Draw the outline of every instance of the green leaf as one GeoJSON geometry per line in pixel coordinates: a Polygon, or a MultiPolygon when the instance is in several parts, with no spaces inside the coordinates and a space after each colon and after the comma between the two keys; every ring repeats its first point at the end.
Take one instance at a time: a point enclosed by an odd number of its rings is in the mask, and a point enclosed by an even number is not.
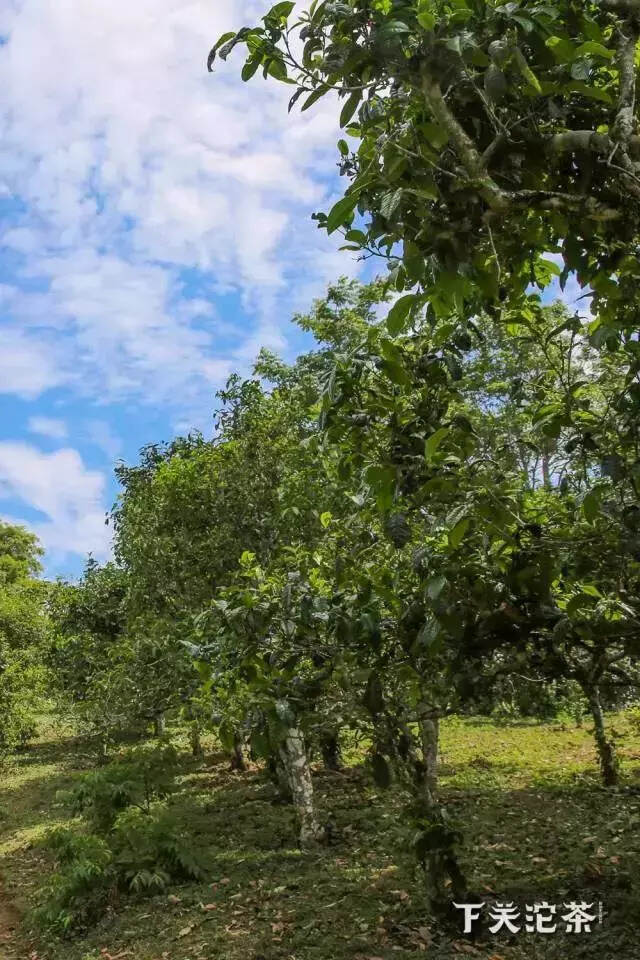
{"type": "Polygon", "coordinates": [[[534,425],[541,424],[559,415],[563,411],[564,407],[559,402],[553,402],[542,406],[535,412],[532,418],[532,422],[534,425]]]}
{"type": "Polygon", "coordinates": [[[228,31],[223,34],[218,40],[212,49],[216,52],[222,46],[237,35],[235,31],[228,31]]]}
{"type": "Polygon", "coordinates": [[[425,457],[427,461],[431,461],[442,442],[449,433],[449,428],[445,427],[441,427],[432,434],[425,442],[425,457]]]}
{"type": "Polygon", "coordinates": [[[600,513],[600,496],[598,490],[592,490],[584,498],[582,504],[582,510],[586,520],[592,524],[596,520],[600,513]]]}
{"type": "Polygon", "coordinates": [[[471,523],[471,517],[465,516],[460,519],[449,531],[448,536],[449,544],[453,549],[457,549],[460,545],[471,523]]]}
{"type": "Polygon", "coordinates": [[[347,143],[344,139],[340,139],[337,144],[339,151],[343,157],[348,156],[349,152],[349,148],[347,143]]]}
{"type": "Polygon", "coordinates": [[[290,0],[282,0],[282,1],[273,6],[265,16],[263,20],[281,20],[287,18],[295,7],[295,3],[290,0]]]}
{"type": "Polygon", "coordinates": [[[549,274],[556,276],[560,276],[562,269],[555,261],[549,260],[541,256],[537,261],[536,266],[540,266],[549,274]]]}
{"type": "Polygon", "coordinates": [[[251,748],[256,757],[266,759],[269,757],[271,750],[268,738],[263,731],[254,728],[251,733],[251,748]]]}
{"type": "Polygon", "coordinates": [[[428,597],[433,600],[437,599],[446,585],[447,581],[446,576],[440,575],[429,578],[426,587],[426,592],[428,597]]]}
{"type": "Polygon", "coordinates": [[[525,58],[520,49],[516,47],[514,51],[514,57],[522,75],[527,82],[537,93],[542,94],[542,89],[538,79],[529,66],[525,58]]]}
{"type": "Polygon", "coordinates": [[[340,127],[342,128],[346,127],[354,115],[362,97],[361,91],[357,91],[350,95],[343,107],[340,116],[340,127]]]}
{"type": "Polygon", "coordinates": [[[614,56],[614,51],[597,42],[591,41],[587,41],[579,46],[575,52],[575,57],[592,56],[598,56],[608,60],[612,60],[614,56]]]}
{"type": "Polygon", "coordinates": [[[436,16],[431,9],[432,5],[430,0],[419,0],[418,6],[417,21],[422,28],[428,31],[432,31],[436,23],[436,16]]]}
{"type": "Polygon", "coordinates": [[[425,262],[424,253],[420,246],[407,238],[404,243],[403,248],[403,262],[409,278],[414,283],[419,282],[423,277],[425,269],[425,262]]]}
{"type": "Polygon", "coordinates": [[[583,81],[573,80],[564,87],[564,91],[580,93],[589,98],[611,105],[613,102],[611,95],[603,89],[588,84],[583,81]]]}
{"type": "Polygon", "coordinates": [[[200,661],[196,661],[196,667],[198,671],[200,677],[204,683],[208,682],[212,676],[212,667],[210,663],[206,661],[202,661],[198,660],[200,661]]]}
{"type": "Polygon", "coordinates": [[[304,102],[301,108],[301,112],[304,112],[320,99],[327,93],[329,88],[325,85],[322,85],[315,90],[304,102]]]}
{"type": "Polygon", "coordinates": [[[588,601],[585,600],[585,594],[579,593],[571,598],[567,603],[566,608],[566,612],[569,617],[573,617],[588,601]]]}
{"type": "Polygon", "coordinates": [[[223,45],[236,36],[236,31],[230,31],[225,33],[221,36],[213,47],[211,51],[210,56],[218,51],[223,45]]]}
{"type": "Polygon", "coordinates": [[[411,378],[405,368],[398,362],[385,359],[380,362],[380,366],[390,380],[394,383],[401,386],[409,386],[412,382],[411,378]]]}
{"type": "Polygon", "coordinates": [[[596,586],[587,584],[580,587],[582,593],[592,597],[599,598],[603,597],[601,593],[596,586]]]}
{"type": "Polygon", "coordinates": [[[427,648],[431,648],[440,640],[441,630],[439,622],[433,617],[428,617],[418,634],[417,640],[420,645],[427,648]]]}
{"type": "Polygon", "coordinates": [[[553,35],[547,38],[545,42],[547,47],[553,52],[555,58],[558,63],[570,63],[575,57],[576,53],[576,49],[568,38],[553,35]]]}
{"type": "Polygon", "coordinates": [[[332,233],[339,227],[350,221],[357,205],[358,199],[357,194],[348,194],[335,204],[328,215],[326,226],[328,235],[332,233]]]}
{"type": "Polygon", "coordinates": [[[221,745],[225,750],[230,751],[234,748],[235,739],[234,734],[235,732],[232,726],[227,721],[223,721],[218,729],[218,735],[221,745]]]}
{"type": "Polygon", "coordinates": [[[324,529],[325,528],[329,527],[333,518],[331,512],[327,511],[322,513],[320,517],[320,522],[324,529]]]}
{"type": "Polygon", "coordinates": [[[377,40],[388,40],[411,32],[410,27],[402,21],[398,20],[384,22],[379,28],[378,28],[375,35],[377,40]]]}
{"type": "Polygon", "coordinates": [[[241,73],[241,77],[244,82],[246,82],[254,76],[261,64],[261,58],[251,56],[244,65],[241,73]]]}
{"type": "Polygon", "coordinates": [[[276,57],[266,61],[265,68],[266,74],[273,77],[278,80],[283,81],[287,81],[288,77],[286,65],[283,60],[278,57],[276,57]]]}
{"type": "Polygon", "coordinates": [[[426,122],[420,126],[420,130],[429,142],[436,150],[440,150],[448,143],[449,135],[445,128],[438,124],[431,122],[426,122]]]}
{"type": "Polygon", "coordinates": [[[382,198],[380,206],[380,212],[385,218],[390,219],[398,207],[402,199],[403,193],[402,187],[399,189],[385,193],[382,198]]]}
{"type": "Polygon", "coordinates": [[[401,332],[404,328],[412,308],[418,300],[417,294],[408,294],[398,299],[392,307],[387,316],[386,321],[387,328],[390,334],[394,336],[401,332]]]}
{"type": "Polygon", "coordinates": [[[527,33],[531,32],[535,25],[533,21],[526,17],[520,16],[522,15],[512,14],[511,19],[517,22],[527,33]]]}
{"type": "Polygon", "coordinates": [[[424,29],[428,31],[433,30],[436,20],[435,16],[430,12],[426,11],[418,14],[417,19],[420,26],[424,29]]]}
{"type": "MultiPolygon", "coordinates": [[[[226,61],[230,53],[241,40],[238,34],[231,37],[226,43],[219,47],[218,51],[218,55],[222,60],[226,61]]],[[[216,54],[212,51],[209,56],[208,64],[210,69],[216,54]]]]}
{"type": "Polygon", "coordinates": [[[393,502],[396,480],[395,470],[391,467],[372,466],[367,469],[365,474],[365,478],[376,498],[376,503],[378,510],[382,513],[391,508],[393,502]]]}

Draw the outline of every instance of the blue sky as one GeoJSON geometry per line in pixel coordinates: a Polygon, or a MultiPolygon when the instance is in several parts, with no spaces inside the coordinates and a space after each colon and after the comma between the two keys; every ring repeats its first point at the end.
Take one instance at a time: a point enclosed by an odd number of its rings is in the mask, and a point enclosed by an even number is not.
{"type": "Polygon", "coordinates": [[[341,187],[329,172],[335,163],[336,111],[329,102],[308,113],[287,115],[288,88],[256,79],[246,86],[238,78],[240,59],[208,76],[204,66],[208,49],[220,33],[249,21],[264,10],[256,0],[135,0],[93,0],[6,0],[0,13],[0,326],[0,516],[34,528],[47,550],[47,574],[77,575],[89,551],[102,560],[109,555],[109,531],[103,519],[116,494],[112,467],[118,457],[133,462],[141,445],[162,441],[195,427],[209,433],[215,393],[232,370],[247,372],[261,344],[292,357],[304,343],[289,317],[321,293],[329,280],[358,268],[310,219],[311,211],[329,208],[341,187]]]}

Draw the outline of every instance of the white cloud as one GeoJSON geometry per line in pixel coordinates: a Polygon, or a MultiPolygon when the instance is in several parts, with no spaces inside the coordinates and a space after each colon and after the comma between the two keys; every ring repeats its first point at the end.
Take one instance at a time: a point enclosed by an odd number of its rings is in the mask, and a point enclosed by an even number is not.
{"type": "Polygon", "coordinates": [[[55,439],[65,439],[68,435],[68,429],[66,423],[59,419],[41,416],[31,416],[28,421],[28,428],[29,432],[55,439]]]}
{"type": "Polygon", "coordinates": [[[87,436],[90,441],[107,456],[108,459],[113,461],[120,455],[122,448],[122,443],[120,439],[114,432],[108,422],[98,419],[91,419],[86,422],[85,427],[87,436]]]}
{"type": "MultiPolygon", "coordinates": [[[[80,392],[86,392],[103,402],[130,397],[143,397],[148,402],[172,404],[177,398],[183,406],[196,402],[205,390],[211,393],[213,382],[227,374],[229,361],[215,360],[215,319],[195,325],[192,320],[202,320],[202,304],[197,300],[192,310],[188,300],[182,300],[173,311],[170,303],[177,294],[171,272],[156,264],[133,265],[114,255],[79,250],[40,261],[40,272],[50,281],[46,302],[46,315],[59,344],[64,342],[71,351],[74,363],[68,363],[65,378],[80,392]]],[[[13,305],[13,313],[26,327],[43,313],[42,294],[25,294],[13,305]]]]}
{"type": "Polygon", "coordinates": [[[22,519],[15,508],[11,509],[10,521],[23,523],[37,534],[49,554],[60,557],[70,554],[84,555],[89,552],[102,559],[108,555],[110,542],[109,529],[105,525],[105,479],[102,473],[87,469],[77,451],[70,448],[61,449],[53,453],[44,453],[27,443],[0,443],[0,505],[5,501],[17,501],[43,516],[41,520],[33,521],[22,519]]]}
{"type": "Polygon", "coordinates": [[[12,325],[4,325],[0,331],[1,340],[0,353],[0,394],[13,394],[25,399],[34,399],[47,390],[64,382],[65,375],[60,364],[56,362],[55,353],[43,343],[12,325]]]}
{"type": "Polygon", "coordinates": [[[24,326],[17,375],[4,382],[7,390],[31,396],[63,382],[103,400],[132,396],[196,413],[210,404],[212,382],[221,383],[233,365],[248,358],[264,340],[285,347],[288,318],[338,273],[355,269],[308,218],[313,209],[327,207],[328,184],[313,171],[331,171],[337,134],[334,106],[321,103],[308,113],[287,115],[288,87],[256,78],[249,86],[239,81],[240,56],[208,76],[204,65],[209,47],[221,32],[249,21],[263,10],[254,0],[136,0],[97,0],[88,7],[79,0],[14,0],[3,27],[9,42],[0,47],[0,81],[4,111],[0,116],[0,179],[27,207],[5,230],[1,243],[26,258],[11,296],[11,316],[24,326]],[[235,332],[234,343],[221,342],[215,318],[204,315],[199,293],[191,310],[181,302],[177,286],[181,270],[195,267],[209,278],[212,290],[239,292],[254,321],[235,332]],[[47,366],[37,347],[51,335],[64,344],[64,355],[51,358],[47,366]],[[25,375],[26,355],[35,356],[31,377],[25,375]]]}

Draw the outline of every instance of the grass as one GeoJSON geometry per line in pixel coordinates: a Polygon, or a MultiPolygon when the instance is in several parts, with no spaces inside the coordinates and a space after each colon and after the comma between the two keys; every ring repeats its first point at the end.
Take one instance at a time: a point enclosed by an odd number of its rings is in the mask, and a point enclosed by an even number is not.
{"type": "MultiPolygon", "coordinates": [[[[604,919],[585,935],[480,934],[474,942],[432,921],[425,909],[422,883],[402,845],[402,798],[375,788],[354,754],[345,773],[315,772],[319,809],[336,822],[333,844],[313,851],[300,851],[296,844],[292,809],[274,802],[273,791],[256,768],[243,774],[229,773],[225,759],[211,752],[201,764],[185,759],[180,791],[174,800],[199,849],[207,852],[211,870],[206,882],[177,885],[159,896],[123,896],[95,927],[77,939],[43,945],[25,920],[19,939],[0,953],[4,960],[32,957],[37,960],[392,960],[396,958],[440,960],[468,956],[496,960],[570,960],[575,957],[637,960],[637,902],[640,879],[640,740],[622,715],[611,719],[620,737],[624,774],[621,788],[606,790],[599,785],[591,735],[570,725],[526,723],[500,724],[482,719],[452,719],[444,725],[441,771],[444,796],[465,834],[462,857],[472,891],[488,900],[511,900],[522,906],[533,901],[603,903],[604,919]]],[[[55,796],[92,762],[86,748],[66,731],[47,729],[35,744],[15,758],[0,787],[0,871],[5,893],[27,917],[49,863],[35,841],[51,826],[65,822],[67,814],[55,796]]]]}

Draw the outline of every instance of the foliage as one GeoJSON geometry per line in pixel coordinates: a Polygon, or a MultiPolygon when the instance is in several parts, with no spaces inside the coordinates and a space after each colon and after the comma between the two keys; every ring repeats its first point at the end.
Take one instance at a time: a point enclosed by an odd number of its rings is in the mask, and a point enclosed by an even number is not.
{"type": "Polygon", "coordinates": [[[162,801],[176,788],[177,753],[170,745],[149,750],[139,747],[100,770],[85,774],[67,797],[71,812],[82,814],[87,826],[55,829],[45,836],[44,845],[54,854],[56,866],[39,893],[35,919],[42,928],[54,934],[65,935],[81,930],[96,920],[119,890],[131,890],[138,893],[162,890],[174,879],[203,878],[205,869],[202,856],[197,852],[175,809],[162,801]]]}
{"type": "Polygon", "coordinates": [[[248,51],[243,80],[258,72],[294,86],[290,107],[300,101],[303,111],[333,90],[344,100],[340,121],[355,144],[340,140],[341,172],[350,182],[344,197],[318,223],[330,233],[343,230],[349,249],[388,260],[388,288],[403,294],[390,308],[385,331],[373,329],[361,345],[338,357],[322,401],[328,446],[342,453],[342,473],[355,472],[370,487],[388,539],[401,550],[412,540],[408,516],[420,512],[435,519],[437,536],[421,544],[442,611],[429,614],[422,636],[431,643],[475,641],[483,655],[493,649],[499,670],[522,629],[527,647],[514,656],[549,679],[574,679],[581,685],[594,717],[605,781],[613,784],[618,774],[602,724],[601,693],[604,685],[636,686],[637,611],[631,599],[637,575],[633,530],[638,497],[638,351],[635,318],[639,207],[636,79],[640,22],[636,0],[495,3],[467,0],[452,5],[435,0],[351,0],[347,3],[315,2],[296,18],[293,3],[278,3],[260,24],[221,36],[209,55],[209,68],[243,44],[248,51]],[[482,354],[500,362],[506,352],[526,374],[511,381],[509,401],[471,410],[464,402],[465,377],[482,354]],[[591,315],[563,316],[552,326],[539,294],[557,275],[563,288],[572,273],[591,298],[591,315]],[[531,444],[543,471],[542,491],[531,480],[531,444]],[[463,573],[448,580],[447,569],[464,549],[463,573]],[[551,459],[560,447],[560,470],[554,477],[551,459]],[[622,552],[622,578],[612,574],[622,552]],[[515,341],[505,351],[504,331],[515,341]]]}
{"type": "Polygon", "coordinates": [[[34,914],[35,921],[44,929],[58,935],[67,935],[74,927],[81,929],[96,919],[114,888],[116,876],[113,864],[113,855],[106,840],[94,834],[84,834],[72,829],[60,828],[50,832],[47,837],[47,844],[56,858],[58,867],[45,881],[39,894],[39,905],[34,914]]]}
{"type": "Polygon", "coordinates": [[[45,583],[37,579],[42,551],[35,537],[23,528],[0,522],[0,757],[29,740],[33,734],[38,703],[42,701],[45,687],[45,674],[41,661],[47,630],[47,617],[46,612],[47,588],[45,583]]]}
{"type": "Polygon", "coordinates": [[[97,738],[101,751],[113,740],[128,730],[143,732],[151,720],[169,710],[177,710],[197,684],[195,670],[181,642],[177,628],[163,620],[139,612],[131,601],[131,578],[127,570],[113,563],[101,566],[90,559],[79,584],[58,583],[52,597],[52,618],[55,629],[49,655],[58,702],[62,712],[71,715],[85,732],[97,738]]]}
{"type": "Polygon", "coordinates": [[[627,386],[632,386],[638,366],[635,330],[637,262],[634,254],[640,224],[636,84],[639,21],[636,0],[561,0],[500,3],[484,0],[350,0],[346,3],[316,2],[298,14],[293,3],[277,3],[256,26],[224,34],[210,52],[209,68],[242,45],[249,54],[241,75],[247,81],[257,72],[292,86],[291,104],[307,109],[334,90],[342,101],[340,121],[348,137],[338,143],[342,173],[350,183],[344,197],[318,223],[330,233],[343,229],[349,249],[388,259],[393,283],[399,291],[411,290],[388,315],[393,333],[404,328],[426,307],[428,317],[448,318],[454,326],[449,343],[482,308],[516,319],[527,302],[530,283],[544,288],[555,273],[565,282],[572,271],[593,294],[590,334],[595,346],[621,351],[627,386]]]}
{"type": "Polygon", "coordinates": [[[178,756],[174,747],[170,744],[150,749],[141,746],[128,751],[104,767],[84,774],[67,798],[73,812],[83,815],[92,829],[101,834],[108,833],[113,827],[120,812],[128,807],[134,807],[148,815],[154,800],[167,798],[174,788],[178,765],[178,756]]]}

